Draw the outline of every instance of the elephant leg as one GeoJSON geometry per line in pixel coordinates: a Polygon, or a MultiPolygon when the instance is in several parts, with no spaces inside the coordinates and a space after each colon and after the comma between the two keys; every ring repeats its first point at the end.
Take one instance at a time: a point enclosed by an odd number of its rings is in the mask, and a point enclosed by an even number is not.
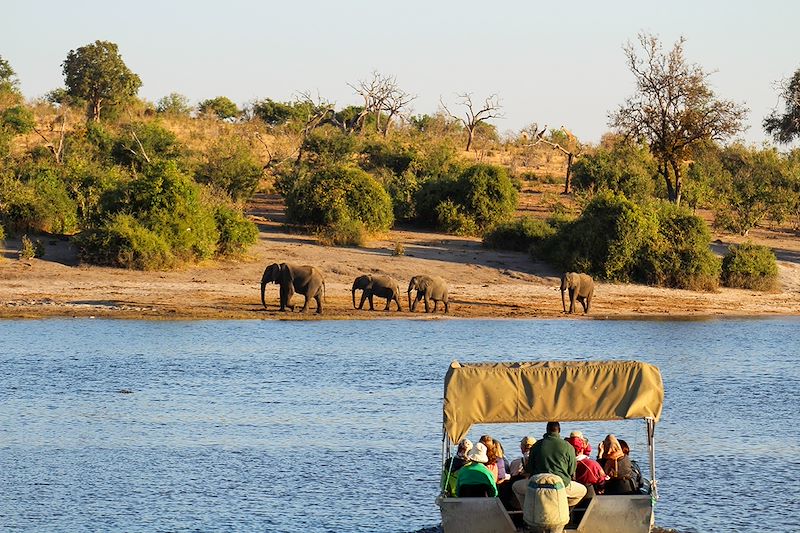
{"type": "Polygon", "coordinates": [[[434,313],[437,312],[438,304],[438,300],[434,300],[433,311],[434,313]]]}
{"type": "Polygon", "coordinates": [[[370,292],[368,297],[369,303],[369,307],[370,311],[374,311],[374,303],[373,298],[374,300],[374,294],[371,292],[370,292]]]}
{"type": "Polygon", "coordinates": [[[589,310],[590,310],[592,297],[593,296],[591,293],[586,297],[585,310],[585,314],[588,314],[589,310]]]}
{"type": "Polygon", "coordinates": [[[449,305],[448,300],[444,300],[444,312],[446,315],[449,311],[449,305]]]}
{"type": "Polygon", "coordinates": [[[366,291],[362,291],[362,295],[358,308],[360,310],[362,309],[365,302],[367,298],[367,291],[365,290],[366,291]]]}
{"type": "Polygon", "coordinates": [[[402,311],[401,304],[399,303],[399,299],[397,295],[395,295],[394,298],[394,300],[397,306],[397,310],[400,311],[402,311]]]}
{"type": "Polygon", "coordinates": [[[317,308],[316,313],[321,315],[323,311],[322,296],[320,292],[317,292],[316,296],[313,298],[316,300],[317,308]]]}
{"type": "Polygon", "coordinates": [[[569,291],[570,301],[569,314],[572,314],[574,311],[576,295],[576,289],[570,287],[569,291]]]}
{"type": "Polygon", "coordinates": [[[387,297],[385,306],[384,311],[389,311],[390,309],[390,305],[392,301],[392,297],[390,296],[391,297],[387,297]]]}
{"type": "Polygon", "coordinates": [[[430,312],[429,301],[428,296],[426,295],[424,295],[424,302],[425,312],[428,313],[430,312]]]}

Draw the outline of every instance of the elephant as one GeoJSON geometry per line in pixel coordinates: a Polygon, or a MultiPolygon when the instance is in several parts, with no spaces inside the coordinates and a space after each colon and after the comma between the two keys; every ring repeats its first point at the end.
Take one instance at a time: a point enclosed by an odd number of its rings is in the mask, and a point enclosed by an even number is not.
{"type": "Polygon", "coordinates": [[[302,312],[308,311],[309,303],[312,298],[316,300],[317,306],[316,312],[320,315],[323,311],[323,301],[325,293],[325,283],[322,273],[316,268],[312,266],[301,266],[284,263],[273,263],[266,267],[261,280],[261,298],[262,304],[266,309],[265,296],[265,287],[267,283],[275,283],[280,285],[280,311],[286,311],[287,306],[293,311],[294,307],[290,302],[294,293],[296,292],[305,296],[302,312]]]}
{"type": "Polygon", "coordinates": [[[408,290],[409,311],[414,312],[416,305],[419,301],[424,299],[425,309],[426,313],[431,312],[429,305],[430,300],[434,301],[433,312],[437,311],[438,301],[444,302],[444,311],[446,314],[449,310],[449,296],[447,284],[442,278],[422,275],[412,277],[409,283],[408,290]],[[412,301],[411,293],[413,289],[417,291],[415,299],[412,301]]]}
{"type": "Polygon", "coordinates": [[[397,306],[397,311],[402,311],[399,301],[399,287],[396,281],[392,278],[388,276],[366,274],[358,277],[354,280],[352,287],[352,295],[353,307],[356,308],[355,293],[357,289],[362,291],[361,301],[357,307],[360,310],[364,306],[365,300],[369,300],[369,309],[374,311],[373,300],[373,296],[377,296],[382,298],[386,298],[386,304],[384,311],[390,310],[390,304],[394,300],[397,306]]]}
{"type": "Polygon", "coordinates": [[[581,273],[567,272],[562,275],[560,288],[562,299],[562,306],[566,314],[567,311],[564,296],[564,291],[569,290],[570,303],[569,314],[573,313],[576,299],[582,304],[584,310],[584,314],[588,314],[593,296],[594,288],[594,282],[591,276],[581,273]]]}

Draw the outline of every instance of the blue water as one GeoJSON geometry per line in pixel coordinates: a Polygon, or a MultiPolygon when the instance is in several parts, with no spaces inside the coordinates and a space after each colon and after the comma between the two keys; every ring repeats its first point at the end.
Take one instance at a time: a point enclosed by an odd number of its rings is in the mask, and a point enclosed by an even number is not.
{"type": "MultiPolygon", "coordinates": [[[[409,532],[440,522],[434,499],[438,489],[443,377],[450,360],[637,359],[660,366],[667,391],[662,421],[657,428],[657,469],[661,499],[656,508],[656,523],[683,531],[798,531],[799,414],[800,319],[695,321],[347,321],[301,322],[251,321],[150,322],[146,321],[79,320],[0,321],[0,531],[148,531],[409,532]]],[[[611,431],[627,439],[640,463],[646,465],[644,424],[638,420],[608,424],[563,424],[563,433],[580,428],[595,444],[611,431]]],[[[510,457],[524,433],[539,437],[545,428],[534,425],[473,427],[471,439],[487,432],[502,440],[510,457]]]]}

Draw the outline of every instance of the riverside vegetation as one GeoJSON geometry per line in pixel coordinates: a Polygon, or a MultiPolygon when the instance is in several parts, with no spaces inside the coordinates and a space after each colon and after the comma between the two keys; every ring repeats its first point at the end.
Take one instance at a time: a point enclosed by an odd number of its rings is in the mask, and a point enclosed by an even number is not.
{"type": "MultiPolygon", "coordinates": [[[[612,131],[597,145],[582,144],[565,128],[547,130],[534,124],[519,133],[500,136],[489,120],[500,115],[500,100],[494,95],[477,104],[467,92],[458,97],[463,114],[452,114],[445,104],[436,114],[409,116],[405,112],[414,97],[402,91],[394,78],[378,74],[351,85],[364,105],[341,107],[303,94],[293,101],[255,100],[242,109],[223,95],[192,105],[180,94],[171,94],[152,104],[136,96],[142,80],[127,68],[115,44],[100,40],[69,52],[63,66],[65,86],[26,103],[11,64],[0,56],[0,236],[19,236],[34,244],[37,235],[50,234],[74,240],[85,263],[158,271],[211,258],[242,255],[258,236],[257,228],[243,213],[256,191],[276,191],[284,197],[288,222],[332,245],[362,245],[372,234],[384,232],[399,223],[439,229],[454,234],[483,236],[485,246],[522,250],[561,269],[587,272],[599,278],[699,290],[711,290],[719,284],[765,290],[775,287],[775,255],[767,248],[746,244],[732,248],[722,261],[711,252],[709,225],[696,211],[711,211],[716,228],[744,235],[762,225],[800,228],[800,151],[726,143],[741,130],[745,108],[715,96],[706,81],[707,73],[683,59],[681,40],[665,54],[658,39],[645,35],[624,50],[638,90],[609,115],[612,131]],[[515,218],[522,182],[562,180],[569,196],[551,199],[546,213],[536,218],[515,218]],[[653,87],[667,87],[678,97],[665,104],[653,87]]],[[[800,69],[780,94],[787,107],[764,119],[764,128],[783,144],[800,137],[800,69]]]]}

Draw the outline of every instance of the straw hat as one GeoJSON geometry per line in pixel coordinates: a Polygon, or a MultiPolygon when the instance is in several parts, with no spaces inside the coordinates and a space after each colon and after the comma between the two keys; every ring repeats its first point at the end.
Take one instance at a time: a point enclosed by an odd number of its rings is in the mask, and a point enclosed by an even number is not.
{"type": "Polygon", "coordinates": [[[536,439],[530,436],[524,436],[520,443],[521,448],[527,448],[532,447],[534,443],[535,445],[536,439]]]}
{"type": "Polygon", "coordinates": [[[570,437],[576,437],[582,439],[583,439],[583,435],[581,431],[573,431],[570,433],[570,437]]]}
{"type": "Polygon", "coordinates": [[[482,442],[478,442],[467,455],[468,460],[484,464],[488,462],[487,450],[486,446],[482,442]]]}

